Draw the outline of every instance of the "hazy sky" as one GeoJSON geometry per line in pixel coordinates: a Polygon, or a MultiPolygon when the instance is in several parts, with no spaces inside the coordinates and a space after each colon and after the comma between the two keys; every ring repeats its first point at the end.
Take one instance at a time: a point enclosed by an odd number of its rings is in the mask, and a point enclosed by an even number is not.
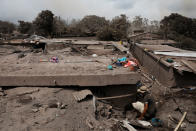
{"type": "Polygon", "coordinates": [[[196,0],[0,0],[0,20],[9,20],[13,22],[20,20],[32,21],[37,15],[41,10],[45,10],[47,9],[53,11],[54,15],[60,16],[65,19],[77,18],[81,18],[86,15],[90,15],[93,14],[101,16],[105,16],[106,18],[110,19],[115,16],[122,14],[126,14],[128,17],[132,18],[137,15],[140,15],[147,18],[152,19],[161,20],[165,15],[169,15],[171,13],[179,13],[183,15],[196,18],[196,0]]]}

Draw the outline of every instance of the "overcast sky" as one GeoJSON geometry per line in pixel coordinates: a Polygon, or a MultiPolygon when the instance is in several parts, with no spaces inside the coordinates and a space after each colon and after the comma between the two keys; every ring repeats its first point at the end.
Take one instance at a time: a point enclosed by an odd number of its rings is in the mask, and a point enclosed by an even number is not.
{"type": "Polygon", "coordinates": [[[122,14],[126,14],[128,17],[132,18],[137,15],[141,15],[143,17],[150,18],[148,19],[154,20],[154,19],[158,20],[162,19],[165,15],[169,15],[171,13],[179,13],[186,16],[196,18],[196,0],[0,0],[0,20],[8,20],[13,22],[17,22],[19,20],[32,21],[37,15],[41,10],[45,10],[47,9],[52,11],[55,15],[60,16],[65,19],[77,18],[81,18],[86,15],[90,15],[93,14],[106,17],[106,18],[110,19],[115,16],[122,14]]]}

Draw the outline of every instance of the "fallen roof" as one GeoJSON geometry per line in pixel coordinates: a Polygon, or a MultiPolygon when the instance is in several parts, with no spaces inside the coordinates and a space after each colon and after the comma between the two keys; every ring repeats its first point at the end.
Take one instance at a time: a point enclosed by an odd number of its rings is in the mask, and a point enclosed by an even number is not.
{"type": "Polygon", "coordinates": [[[192,72],[196,73],[189,67],[191,66],[187,66],[183,60],[186,60],[186,63],[188,63],[194,67],[196,67],[196,52],[192,51],[183,50],[178,48],[173,47],[166,45],[151,45],[139,44],[135,44],[138,46],[142,48],[148,52],[163,63],[164,64],[168,66],[168,65],[172,66],[179,71],[185,71],[192,72]],[[167,58],[168,60],[169,58],[174,60],[174,62],[172,63],[167,62],[167,58]]]}
{"type": "Polygon", "coordinates": [[[93,96],[92,92],[90,90],[86,89],[87,90],[83,90],[76,92],[73,93],[74,98],[78,101],[82,101],[84,99],[88,96],[93,96]]]}
{"type": "MultiPolygon", "coordinates": [[[[95,57],[91,55],[84,56],[81,54],[74,54],[74,52],[69,53],[65,53],[66,48],[60,49],[50,52],[47,54],[30,52],[25,54],[23,58],[18,58],[18,53],[12,53],[8,55],[0,56],[1,60],[0,63],[1,67],[0,72],[0,86],[99,86],[136,84],[140,79],[140,74],[137,72],[130,71],[130,69],[122,67],[117,67],[112,70],[108,70],[107,66],[111,64],[113,58],[120,58],[125,56],[125,53],[121,54],[115,53],[104,55],[98,55],[95,57]],[[54,56],[58,58],[59,62],[57,63],[53,63],[50,61],[54,56]]],[[[109,42],[105,42],[106,44],[109,42]]],[[[10,50],[9,48],[6,50],[10,50]]]]}

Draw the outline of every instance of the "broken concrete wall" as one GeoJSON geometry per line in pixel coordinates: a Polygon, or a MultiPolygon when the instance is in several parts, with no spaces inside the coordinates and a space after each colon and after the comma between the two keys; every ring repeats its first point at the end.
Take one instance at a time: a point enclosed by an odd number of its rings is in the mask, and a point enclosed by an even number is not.
{"type": "Polygon", "coordinates": [[[179,71],[162,59],[161,59],[162,57],[157,56],[150,52],[146,51],[145,52],[145,48],[143,48],[138,45],[133,45],[133,53],[138,59],[141,65],[142,66],[152,75],[161,82],[164,86],[171,87],[179,86],[182,87],[196,85],[196,76],[193,72],[189,72],[185,70],[179,70],[179,71]]]}
{"type": "Polygon", "coordinates": [[[38,86],[40,87],[45,86],[102,86],[111,85],[136,84],[140,79],[140,75],[139,73],[131,72],[127,72],[129,73],[116,74],[112,73],[114,74],[108,73],[110,74],[98,74],[92,75],[94,74],[90,74],[64,75],[33,75],[26,75],[18,76],[20,75],[14,76],[16,75],[10,76],[4,76],[6,75],[0,76],[0,86],[27,86],[35,87],[38,86]]]}
{"type": "Polygon", "coordinates": [[[137,45],[134,45],[133,48],[133,53],[137,58],[139,61],[141,65],[142,66],[146,68],[150,74],[154,76],[157,79],[164,85],[169,87],[173,87],[176,86],[176,81],[174,75],[173,69],[172,67],[168,67],[160,62],[160,60],[158,60],[151,55],[150,56],[149,52],[143,51],[145,50],[137,45]]]}
{"type": "Polygon", "coordinates": [[[116,107],[121,110],[123,110],[126,105],[131,103],[135,101],[137,89],[136,85],[114,85],[116,86],[112,85],[114,86],[109,86],[103,87],[104,89],[104,95],[105,95],[104,97],[118,96],[130,94],[130,96],[120,98],[116,99],[110,99],[108,100],[112,106],[116,107]]]}
{"type": "Polygon", "coordinates": [[[59,50],[69,47],[68,44],[61,42],[47,42],[46,46],[46,50],[49,51],[59,50]]]}
{"type": "Polygon", "coordinates": [[[173,71],[176,73],[174,75],[176,79],[177,85],[182,86],[180,87],[192,86],[196,86],[196,75],[192,72],[183,72],[183,74],[178,74],[180,73],[173,71]]]}

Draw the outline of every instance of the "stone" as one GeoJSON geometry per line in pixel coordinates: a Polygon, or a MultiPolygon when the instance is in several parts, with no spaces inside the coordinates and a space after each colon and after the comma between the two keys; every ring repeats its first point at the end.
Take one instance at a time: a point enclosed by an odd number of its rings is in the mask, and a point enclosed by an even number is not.
{"type": "Polygon", "coordinates": [[[17,101],[19,103],[23,104],[27,104],[32,102],[32,97],[30,96],[20,96],[17,101]]]}
{"type": "Polygon", "coordinates": [[[39,111],[38,109],[33,109],[31,110],[35,113],[39,111]]]}

